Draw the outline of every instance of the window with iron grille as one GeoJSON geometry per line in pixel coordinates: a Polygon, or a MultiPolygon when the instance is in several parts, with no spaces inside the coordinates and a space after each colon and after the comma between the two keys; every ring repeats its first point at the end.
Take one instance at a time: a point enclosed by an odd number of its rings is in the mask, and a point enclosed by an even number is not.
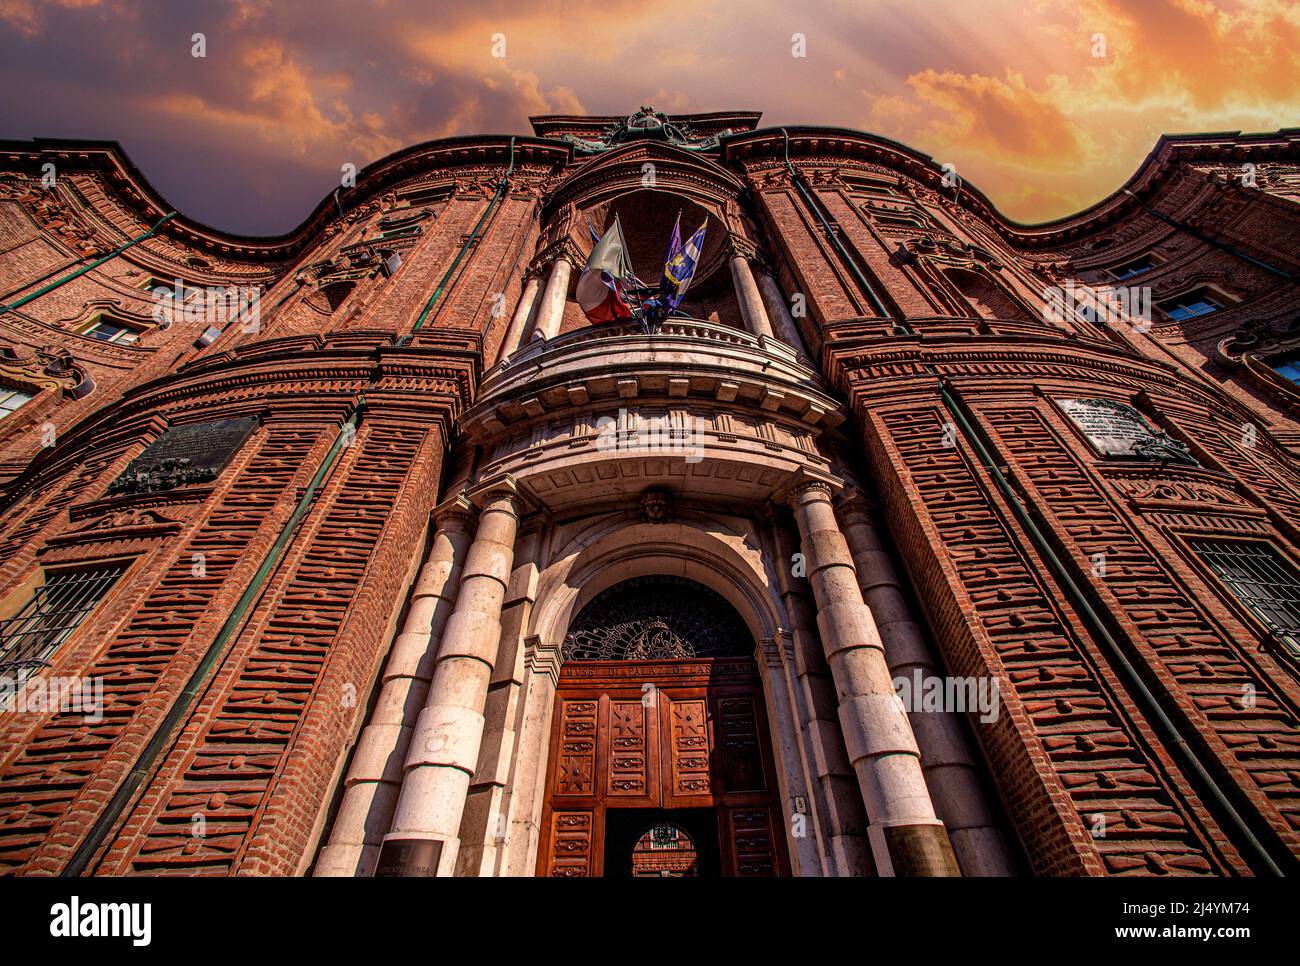
{"type": "Polygon", "coordinates": [[[1254,617],[1261,622],[1294,657],[1300,658],[1300,575],[1291,563],[1272,546],[1264,542],[1203,539],[1188,540],[1192,549],[1254,617]]]}
{"type": "Polygon", "coordinates": [[[0,667],[18,664],[39,665],[44,663],[63,641],[79,626],[125,570],[127,563],[115,563],[87,570],[50,572],[44,585],[36,589],[32,597],[15,616],[0,622],[0,667]]]}

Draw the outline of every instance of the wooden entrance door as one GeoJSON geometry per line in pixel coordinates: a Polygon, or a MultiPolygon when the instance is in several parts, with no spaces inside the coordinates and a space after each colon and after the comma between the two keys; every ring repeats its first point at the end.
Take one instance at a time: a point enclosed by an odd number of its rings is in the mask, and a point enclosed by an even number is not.
{"type": "MultiPolygon", "coordinates": [[[[789,874],[774,768],[757,670],[751,658],[726,657],[682,660],[620,661],[574,661],[563,666],[555,705],[539,854],[539,875],[568,877],[645,873],[647,845],[670,826],[693,838],[709,834],[709,813],[714,841],[690,842],[704,856],[716,856],[716,870],[727,876],[768,876],[789,874]],[[607,842],[606,830],[611,810],[638,810],[614,816],[645,821],[646,829],[607,842]]],[[[710,874],[708,864],[685,872],[666,861],[664,874],[710,874]]]]}

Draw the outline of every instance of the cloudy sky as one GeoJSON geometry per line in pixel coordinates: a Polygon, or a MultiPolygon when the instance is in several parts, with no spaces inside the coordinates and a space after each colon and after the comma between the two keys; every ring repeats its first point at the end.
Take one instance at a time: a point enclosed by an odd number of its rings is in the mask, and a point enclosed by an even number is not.
{"type": "Polygon", "coordinates": [[[955,166],[1011,217],[1032,223],[1069,214],[1112,192],[1131,174],[1162,132],[1268,130],[1300,125],[1300,3],[1295,0],[703,0],[654,4],[624,0],[302,0],[0,0],[0,137],[102,137],[118,140],[162,194],[187,215],[232,232],[273,235],[293,228],[337,182],[342,163],[363,165],[413,142],[450,135],[530,133],[527,116],[539,113],[624,114],[645,103],[667,111],[762,110],[764,125],[821,124],[860,129],[900,140],[955,166]],[[192,36],[205,36],[206,57],[194,57],[192,36]],[[794,34],[804,35],[804,56],[795,56],[794,34]]]}

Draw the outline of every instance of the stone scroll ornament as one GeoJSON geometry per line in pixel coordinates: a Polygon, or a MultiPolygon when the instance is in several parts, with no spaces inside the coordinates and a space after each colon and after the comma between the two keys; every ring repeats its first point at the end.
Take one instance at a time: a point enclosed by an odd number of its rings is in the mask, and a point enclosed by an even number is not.
{"type": "Polygon", "coordinates": [[[1194,466],[1200,465],[1184,444],[1161,431],[1152,429],[1141,413],[1131,406],[1114,400],[1094,398],[1080,399],[1059,398],[1054,401],[1087,437],[1096,450],[1107,457],[1194,466]]]}

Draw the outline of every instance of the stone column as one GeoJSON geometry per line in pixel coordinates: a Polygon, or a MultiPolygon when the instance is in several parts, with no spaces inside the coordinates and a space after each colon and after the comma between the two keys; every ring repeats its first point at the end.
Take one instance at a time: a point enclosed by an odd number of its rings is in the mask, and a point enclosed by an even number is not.
{"type": "Polygon", "coordinates": [[[519,753],[515,766],[508,808],[508,827],[499,874],[513,877],[532,876],[537,866],[541,819],[546,793],[545,787],[551,726],[561,661],[559,645],[544,645],[537,636],[526,640],[525,670],[526,686],[522,701],[519,753]]]}
{"type": "Polygon", "coordinates": [[[496,361],[500,362],[516,351],[521,343],[523,334],[536,305],[540,283],[538,275],[530,272],[527,277],[514,313],[498,350],[496,361]]]}
{"type": "Polygon", "coordinates": [[[538,308],[524,340],[525,344],[535,338],[553,339],[559,332],[567,297],[567,291],[572,269],[571,263],[566,254],[561,254],[554,259],[538,308]]]}
{"type": "Polygon", "coordinates": [[[834,513],[829,483],[807,478],[797,485],[791,497],[810,583],[818,609],[817,624],[838,697],[841,728],[871,824],[868,831],[878,871],[887,876],[950,876],[960,874],[943,825],[937,818],[922,774],[919,750],[902,706],[895,693],[878,632],[862,597],[848,548],[834,513]]]}
{"type": "Polygon", "coordinates": [[[796,670],[802,693],[800,725],[811,752],[811,764],[817,783],[813,795],[829,844],[828,875],[856,877],[871,875],[873,867],[865,832],[868,823],[853,767],[848,761],[837,717],[838,698],[818,639],[815,610],[809,601],[805,582],[792,575],[792,564],[799,545],[788,521],[774,518],[772,531],[780,559],[776,572],[794,646],[796,670]]]}
{"type": "Polygon", "coordinates": [[[437,529],[427,557],[413,587],[406,618],[388,657],[377,702],[359,738],[345,782],[345,791],[326,846],[316,864],[315,876],[367,876],[373,874],[384,833],[388,830],[402,784],[402,767],[409,749],[414,712],[426,702],[439,640],[454,606],[469,540],[472,517],[468,503],[458,500],[435,511],[437,529]]]}
{"type": "MultiPolygon", "coordinates": [[[[922,769],[939,818],[943,821],[963,874],[974,876],[1011,876],[1017,874],[1011,854],[989,808],[979,782],[968,740],[956,715],[950,709],[938,711],[911,710],[909,718],[921,752],[922,769]]],[[[912,620],[895,568],[883,547],[865,501],[858,495],[838,507],[845,537],[857,572],[858,584],[878,630],[891,676],[912,681],[918,671],[922,681],[936,676],[934,660],[918,625],[912,620]]]]}
{"type": "Polygon", "coordinates": [[[503,602],[498,650],[484,711],[485,723],[478,761],[466,800],[466,808],[461,824],[461,843],[456,876],[487,877],[496,875],[506,837],[510,831],[507,818],[516,775],[527,752],[519,743],[520,716],[527,682],[525,633],[537,591],[539,568],[538,558],[543,536],[540,518],[534,516],[517,535],[514,562],[503,602]]]}
{"type": "Polygon", "coordinates": [[[734,286],[743,320],[748,331],[757,336],[775,338],[750,265],[751,251],[746,243],[732,238],[730,265],[734,286]]]}
{"type": "Polygon", "coordinates": [[[758,276],[758,285],[777,337],[801,355],[807,357],[807,352],[800,334],[777,282],[773,275],[761,269],[758,276]]]}
{"type": "Polygon", "coordinates": [[[417,721],[405,765],[405,775],[390,834],[385,837],[384,851],[396,854],[404,847],[421,857],[422,864],[431,865],[433,852],[420,848],[420,843],[441,843],[435,874],[448,877],[455,868],[459,842],[459,831],[469,785],[477,763],[484,726],[484,706],[499,644],[501,607],[512,566],[520,500],[509,477],[479,490],[482,508],[475,538],[467,555],[457,602],[443,635],[426,704],[417,721]]]}

